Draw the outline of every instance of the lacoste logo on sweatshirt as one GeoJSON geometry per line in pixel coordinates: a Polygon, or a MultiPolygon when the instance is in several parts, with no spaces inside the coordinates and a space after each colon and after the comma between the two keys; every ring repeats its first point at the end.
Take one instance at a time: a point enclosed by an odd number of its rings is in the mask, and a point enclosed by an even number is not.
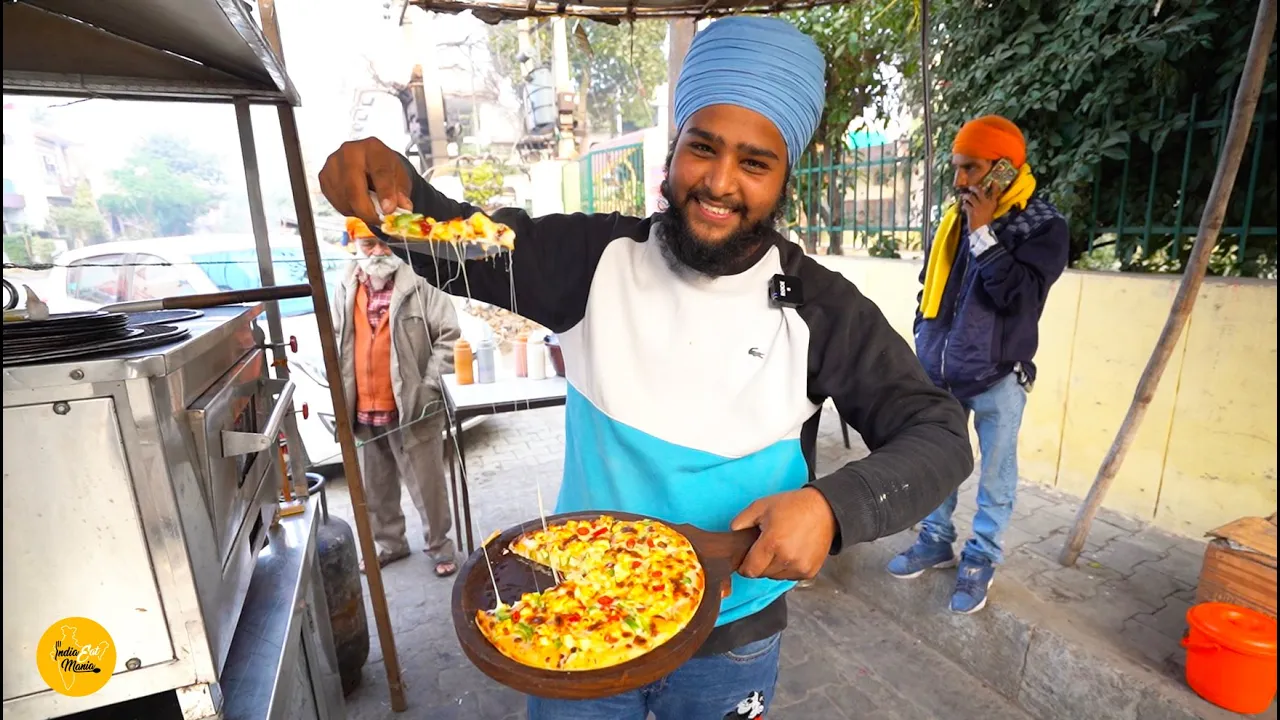
{"type": "Polygon", "coordinates": [[[759,359],[763,359],[765,356],[763,352],[757,348],[753,347],[748,350],[748,354],[759,359]]]}

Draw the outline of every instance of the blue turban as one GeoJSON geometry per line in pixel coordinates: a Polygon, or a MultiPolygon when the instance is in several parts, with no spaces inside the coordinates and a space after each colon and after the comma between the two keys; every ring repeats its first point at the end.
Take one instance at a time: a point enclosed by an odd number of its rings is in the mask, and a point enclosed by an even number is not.
{"type": "Polygon", "coordinates": [[[812,138],[822,114],[825,95],[825,60],[813,40],[785,21],[773,18],[737,16],[715,21],[695,36],[685,59],[675,91],[674,114],[677,127],[681,128],[695,112],[712,105],[734,105],[762,114],[774,124],[786,142],[789,162],[793,168],[812,138]]]}

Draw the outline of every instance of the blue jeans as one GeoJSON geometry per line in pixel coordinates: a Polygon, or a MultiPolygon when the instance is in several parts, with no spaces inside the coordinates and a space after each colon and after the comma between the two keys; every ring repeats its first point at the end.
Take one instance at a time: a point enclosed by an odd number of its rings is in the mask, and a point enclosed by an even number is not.
{"type": "Polygon", "coordinates": [[[595,700],[569,701],[528,697],[528,720],[646,720],[650,711],[660,720],[756,720],[763,717],[773,697],[779,671],[780,633],[746,645],[724,654],[692,659],[661,680],[631,692],[595,700]]]}
{"type": "MultiPolygon", "coordinates": [[[[962,403],[967,411],[973,413],[980,451],[980,473],[977,500],[978,509],[973,524],[974,537],[966,541],[965,552],[989,560],[993,565],[1002,562],[1003,556],[1000,540],[1009,522],[1015,501],[1018,481],[1017,440],[1027,396],[1015,373],[1011,373],[983,393],[962,403]]],[[[922,536],[936,542],[955,543],[958,534],[951,519],[957,504],[958,494],[953,492],[946,501],[923,521],[922,536]]]]}

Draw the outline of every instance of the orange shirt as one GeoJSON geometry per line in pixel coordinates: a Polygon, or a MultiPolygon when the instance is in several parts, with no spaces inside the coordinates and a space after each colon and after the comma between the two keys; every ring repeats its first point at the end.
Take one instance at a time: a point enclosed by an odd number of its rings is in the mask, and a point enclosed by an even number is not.
{"type": "Polygon", "coordinates": [[[354,362],[357,396],[356,411],[358,415],[375,416],[391,416],[397,411],[391,380],[391,331],[389,321],[389,308],[381,313],[381,318],[375,327],[369,316],[370,297],[365,282],[358,282],[352,319],[354,331],[354,362]]]}

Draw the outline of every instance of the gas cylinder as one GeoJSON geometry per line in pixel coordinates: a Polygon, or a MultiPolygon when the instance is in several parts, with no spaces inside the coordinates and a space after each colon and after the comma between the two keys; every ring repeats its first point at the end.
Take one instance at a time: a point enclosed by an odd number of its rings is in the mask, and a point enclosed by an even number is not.
{"type": "MultiPolygon", "coordinates": [[[[322,496],[321,505],[323,511],[317,531],[317,553],[331,624],[343,693],[348,696],[360,683],[362,670],[368,658],[370,647],[370,637],[358,560],[357,544],[351,528],[345,521],[328,513],[326,497],[322,496]]],[[[307,473],[309,493],[314,494],[324,486],[326,479],[317,473],[307,473]]]]}

